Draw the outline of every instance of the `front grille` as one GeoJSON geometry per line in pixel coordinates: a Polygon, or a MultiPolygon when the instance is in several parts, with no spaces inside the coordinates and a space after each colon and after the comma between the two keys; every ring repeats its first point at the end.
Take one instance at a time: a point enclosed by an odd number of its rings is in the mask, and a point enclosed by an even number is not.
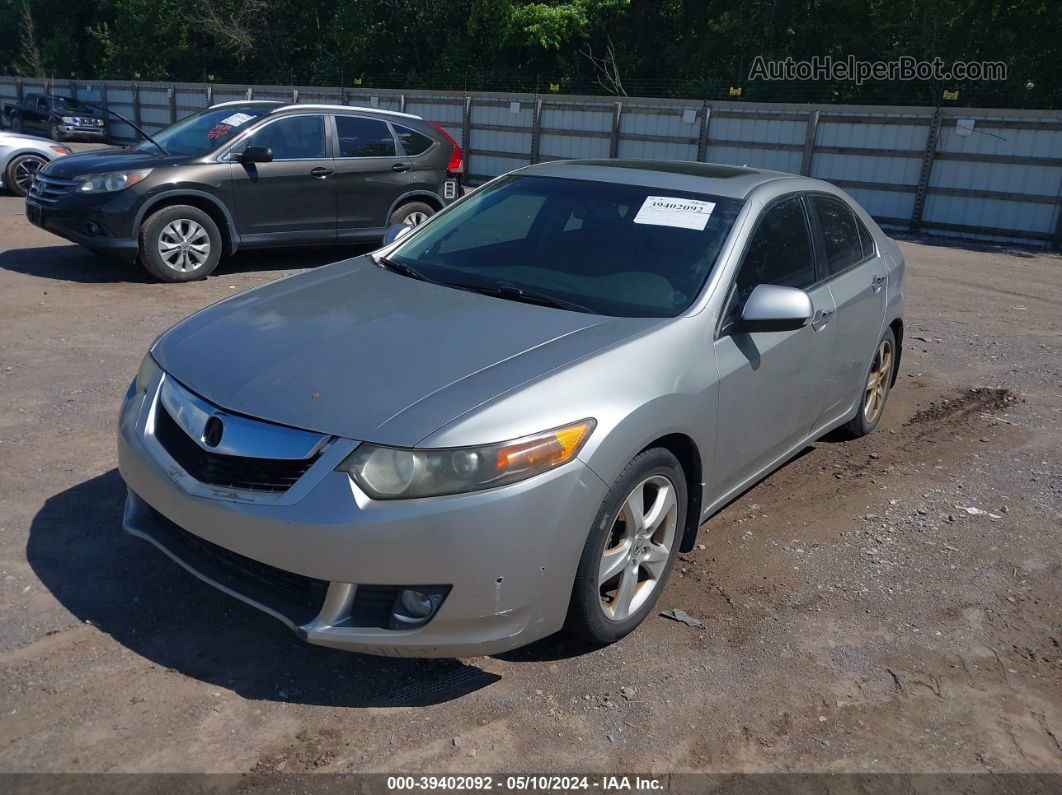
{"type": "Polygon", "coordinates": [[[160,402],[157,410],[154,435],[156,439],[166,451],[190,476],[203,483],[236,489],[275,493],[286,492],[312,465],[320,454],[304,459],[276,459],[236,456],[210,452],[199,446],[178,424],[160,402]]]}
{"type": "Polygon", "coordinates": [[[61,198],[73,192],[78,184],[74,181],[45,176],[38,174],[31,186],[30,198],[38,203],[48,205],[54,204],[61,198]]]}
{"type": "Polygon", "coordinates": [[[297,625],[305,624],[317,616],[323,604],[329,582],[297,574],[252,559],[217,545],[183,529],[152,508],[162,534],[158,540],[175,555],[195,570],[227,587],[285,615],[297,625]]]}
{"type": "MultiPolygon", "coordinates": [[[[296,625],[308,623],[318,615],[325,599],[329,583],[324,580],[304,576],[257,561],[215,544],[185,530],[152,508],[156,523],[151,535],[188,566],[224,586],[286,616],[296,625]]],[[[359,585],[356,589],[354,601],[348,618],[343,622],[345,626],[388,629],[399,586],[359,585]]]]}

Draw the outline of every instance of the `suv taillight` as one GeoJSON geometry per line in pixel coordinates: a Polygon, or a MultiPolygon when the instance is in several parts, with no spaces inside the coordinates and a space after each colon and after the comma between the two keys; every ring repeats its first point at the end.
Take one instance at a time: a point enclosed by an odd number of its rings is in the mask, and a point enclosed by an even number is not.
{"type": "Polygon", "coordinates": [[[454,176],[460,175],[463,171],[463,153],[461,147],[453,137],[437,122],[429,122],[433,127],[450,143],[452,147],[450,159],[447,165],[447,174],[454,176]]]}

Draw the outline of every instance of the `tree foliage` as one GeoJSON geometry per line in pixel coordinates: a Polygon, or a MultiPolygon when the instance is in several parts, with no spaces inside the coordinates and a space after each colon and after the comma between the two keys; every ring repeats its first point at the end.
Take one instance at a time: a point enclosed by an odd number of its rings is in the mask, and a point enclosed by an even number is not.
{"type": "Polygon", "coordinates": [[[56,77],[139,79],[269,83],[517,90],[605,91],[601,86],[621,83],[629,94],[699,96],[741,85],[745,96],[779,100],[866,99],[933,100],[941,86],[832,83],[770,85],[750,83],[747,75],[754,58],[806,60],[818,55],[876,61],[906,56],[951,61],[1005,61],[1009,80],[997,85],[954,85],[965,90],[1009,94],[1014,105],[1034,95],[1041,104],[1057,101],[1062,84],[1062,13],[1057,0],[750,0],[744,4],[723,0],[280,0],[0,0],[0,65],[0,70],[56,77]],[[608,71],[618,80],[602,81],[599,54],[609,53],[608,71]]]}

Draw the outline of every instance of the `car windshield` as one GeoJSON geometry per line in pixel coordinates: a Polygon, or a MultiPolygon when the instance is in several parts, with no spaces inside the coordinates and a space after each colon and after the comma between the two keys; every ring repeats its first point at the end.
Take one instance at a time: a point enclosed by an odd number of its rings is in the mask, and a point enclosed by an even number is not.
{"type": "Polygon", "coordinates": [[[78,101],[64,97],[52,97],[53,107],[58,110],[67,110],[83,112],[90,109],[78,101]]]}
{"type": "MultiPolygon", "coordinates": [[[[195,156],[206,154],[235,137],[246,125],[274,109],[275,105],[257,104],[231,105],[205,110],[190,116],[154,134],[154,139],[172,155],[195,156]]],[[[153,142],[144,140],[136,148],[147,151],[157,149],[153,142]]]]}
{"type": "Polygon", "coordinates": [[[605,315],[636,317],[674,317],[689,307],[705,283],[742,204],[739,200],[663,188],[546,177],[513,175],[487,185],[420,230],[391,254],[389,260],[432,281],[478,290],[514,300],[529,300],[605,315]]]}

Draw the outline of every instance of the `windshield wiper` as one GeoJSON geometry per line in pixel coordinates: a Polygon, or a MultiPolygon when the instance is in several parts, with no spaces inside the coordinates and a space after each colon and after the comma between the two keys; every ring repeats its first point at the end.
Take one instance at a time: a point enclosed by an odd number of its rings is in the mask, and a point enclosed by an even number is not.
{"type": "Polygon", "coordinates": [[[141,127],[120,114],[107,108],[88,103],[84,103],[86,107],[103,112],[109,113],[128,125],[138,132],[147,140],[158,148],[167,157],[170,153],[141,127]]]}
{"type": "Polygon", "coordinates": [[[447,285],[487,295],[531,304],[587,313],[596,313],[591,309],[584,305],[569,300],[511,285],[474,285],[449,283],[447,285]]]}
{"type": "Polygon", "coordinates": [[[377,265],[380,267],[410,278],[431,283],[435,283],[422,273],[408,266],[385,257],[377,257],[377,265]]]}

